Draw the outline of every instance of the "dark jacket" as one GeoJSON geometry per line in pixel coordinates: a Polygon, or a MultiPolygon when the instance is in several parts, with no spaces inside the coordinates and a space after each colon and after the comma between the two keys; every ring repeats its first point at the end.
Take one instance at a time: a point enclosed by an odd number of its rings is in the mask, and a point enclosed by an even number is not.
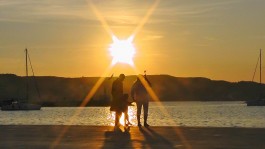
{"type": "MultiPolygon", "coordinates": [[[[135,96],[135,94],[139,95],[139,96],[148,94],[148,92],[146,88],[139,79],[137,79],[132,86],[131,91],[131,97],[135,100],[134,94],[135,96]]],[[[151,86],[151,84],[149,80],[145,77],[145,79],[149,86],[151,86]]]]}
{"type": "Polygon", "coordinates": [[[122,106],[121,102],[122,104],[123,94],[123,83],[119,78],[117,79],[113,82],[112,87],[111,94],[112,92],[112,98],[110,110],[113,111],[122,111],[122,106]]]}

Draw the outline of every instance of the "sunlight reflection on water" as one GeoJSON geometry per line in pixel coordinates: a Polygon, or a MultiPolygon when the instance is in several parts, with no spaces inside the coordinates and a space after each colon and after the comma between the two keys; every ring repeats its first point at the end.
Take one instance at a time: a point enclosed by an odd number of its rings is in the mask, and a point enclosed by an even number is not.
{"type": "MultiPolygon", "coordinates": [[[[150,103],[149,112],[148,123],[153,126],[191,126],[214,127],[246,127],[265,128],[265,107],[248,107],[242,102],[168,102],[164,102],[163,107],[168,112],[167,116],[160,111],[161,107],[154,103],[150,103]]],[[[78,108],[74,107],[44,107],[39,111],[0,111],[0,124],[3,125],[96,125],[113,126],[114,124],[115,112],[110,112],[109,107],[90,107],[80,108],[81,110],[80,114],[76,116],[72,122],[71,119],[73,115],[78,108]]],[[[129,112],[128,112],[130,121],[133,125],[137,125],[136,112],[136,106],[129,106],[129,112]]],[[[123,116],[120,120],[123,125],[124,123],[124,119],[123,116]]],[[[140,118],[143,119],[143,114],[140,118]]]]}
{"type": "MultiPolygon", "coordinates": [[[[129,106],[128,109],[129,121],[134,125],[136,125],[137,124],[135,120],[136,120],[136,106],[129,106]]],[[[110,113],[107,118],[110,122],[110,125],[113,126],[114,126],[115,122],[114,124],[115,116],[115,112],[110,112],[110,113]]],[[[125,124],[124,121],[124,114],[123,112],[119,122],[123,125],[125,124]]]]}

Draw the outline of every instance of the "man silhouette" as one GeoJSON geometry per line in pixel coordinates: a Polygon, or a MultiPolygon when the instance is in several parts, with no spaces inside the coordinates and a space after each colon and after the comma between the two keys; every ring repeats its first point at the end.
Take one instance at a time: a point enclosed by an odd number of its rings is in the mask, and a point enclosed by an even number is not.
{"type": "Polygon", "coordinates": [[[112,87],[111,94],[112,92],[112,99],[111,106],[110,110],[113,111],[115,111],[115,126],[117,126],[122,125],[119,122],[119,120],[123,111],[123,107],[122,102],[124,101],[122,101],[124,97],[123,90],[123,82],[125,78],[125,75],[124,74],[120,74],[118,78],[113,82],[112,87]]]}
{"type": "Polygon", "coordinates": [[[151,86],[150,82],[149,81],[146,76],[146,74],[144,77],[140,75],[138,75],[137,79],[132,86],[131,91],[131,97],[135,100],[137,107],[137,116],[138,126],[142,126],[140,120],[141,110],[143,106],[144,112],[144,126],[146,127],[150,126],[147,124],[148,112],[149,102],[149,98],[150,98],[148,93],[145,87],[142,82],[141,83],[140,77],[144,78],[144,81],[148,84],[145,84],[151,86]]]}

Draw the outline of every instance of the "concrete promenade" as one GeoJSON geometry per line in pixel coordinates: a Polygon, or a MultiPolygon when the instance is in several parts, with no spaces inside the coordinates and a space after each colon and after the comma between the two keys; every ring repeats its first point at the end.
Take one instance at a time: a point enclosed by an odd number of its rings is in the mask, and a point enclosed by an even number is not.
{"type": "Polygon", "coordinates": [[[114,128],[110,126],[71,126],[37,125],[0,125],[0,149],[51,149],[55,148],[62,149],[95,149],[100,148],[104,149],[121,148],[146,148],[144,149],[150,148],[165,149],[176,148],[183,149],[187,148],[194,149],[265,149],[265,129],[253,128],[218,128],[196,127],[152,127],[147,128],[143,127],[140,128],[135,126],[125,129],[122,127],[114,130],[114,128]]]}

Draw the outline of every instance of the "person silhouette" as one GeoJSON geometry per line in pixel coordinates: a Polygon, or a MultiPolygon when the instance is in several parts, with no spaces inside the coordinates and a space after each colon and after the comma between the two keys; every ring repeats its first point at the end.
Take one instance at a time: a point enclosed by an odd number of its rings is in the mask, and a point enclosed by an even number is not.
{"type": "Polygon", "coordinates": [[[133,84],[131,88],[131,96],[136,103],[137,107],[137,118],[138,126],[142,126],[140,121],[140,117],[142,108],[143,106],[144,112],[144,126],[147,127],[149,126],[147,122],[148,114],[148,110],[150,97],[146,89],[146,88],[141,81],[140,78],[143,78],[143,82],[146,82],[146,86],[147,85],[151,86],[151,84],[149,80],[148,80],[146,76],[138,75],[137,79],[136,80],[133,84]]]}
{"type": "Polygon", "coordinates": [[[122,125],[119,122],[119,120],[123,111],[123,100],[124,96],[123,91],[123,82],[125,78],[125,75],[124,74],[120,74],[118,78],[112,83],[112,91],[111,89],[112,99],[111,104],[110,111],[115,111],[115,126],[117,126],[122,125]]]}

